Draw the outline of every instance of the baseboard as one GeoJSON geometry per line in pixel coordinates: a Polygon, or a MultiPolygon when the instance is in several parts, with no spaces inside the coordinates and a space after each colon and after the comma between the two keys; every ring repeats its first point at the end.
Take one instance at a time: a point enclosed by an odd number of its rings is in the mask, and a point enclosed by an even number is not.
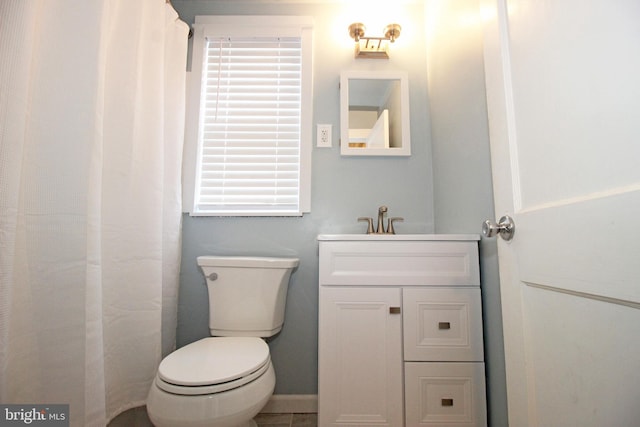
{"type": "Polygon", "coordinates": [[[273,395],[262,410],[261,413],[317,413],[318,405],[318,399],[317,395],[301,395],[283,394],[281,395],[273,395]]]}

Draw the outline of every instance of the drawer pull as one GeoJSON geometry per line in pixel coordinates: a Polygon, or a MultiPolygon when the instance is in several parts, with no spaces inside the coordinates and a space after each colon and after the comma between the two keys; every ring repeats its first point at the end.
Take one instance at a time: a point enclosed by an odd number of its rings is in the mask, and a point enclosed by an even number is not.
{"type": "Polygon", "coordinates": [[[443,330],[449,330],[451,327],[450,322],[439,322],[438,325],[438,329],[443,330]]]}
{"type": "Polygon", "coordinates": [[[400,314],[401,312],[401,308],[399,307],[389,307],[389,313],[392,314],[400,314]]]}
{"type": "Polygon", "coordinates": [[[441,405],[444,407],[452,407],[453,405],[453,399],[449,398],[445,398],[441,399],[441,405]]]}

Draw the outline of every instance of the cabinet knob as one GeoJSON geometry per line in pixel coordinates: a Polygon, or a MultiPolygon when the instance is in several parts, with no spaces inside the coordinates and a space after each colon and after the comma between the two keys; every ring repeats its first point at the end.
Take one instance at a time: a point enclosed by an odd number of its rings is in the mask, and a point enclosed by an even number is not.
{"type": "Polygon", "coordinates": [[[450,322],[439,322],[438,325],[438,329],[441,330],[449,330],[451,327],[450,322]]]}
{"type": "Polygon", "coordinates": [[[453,406],[453,399],[449,398],[442,398],[441,401],[441,406],[445,407],[449,407],[453,406]]]}
{"type": "Polygon", "coordinates": [[[389,313],[392,314],[400,314],[401,312],[401,308],[399,307],[389,307],[389,313]]]}

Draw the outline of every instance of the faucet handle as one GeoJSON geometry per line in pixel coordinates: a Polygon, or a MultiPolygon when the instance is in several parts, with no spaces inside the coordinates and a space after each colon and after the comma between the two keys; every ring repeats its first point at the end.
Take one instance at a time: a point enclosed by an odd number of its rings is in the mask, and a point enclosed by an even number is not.
{"type": "Polygon", "coordinates": [[[367,234],[373,234],[374,232],[373,223],[373,219],[368,217],[360,217],[359,216],[358,221],[368,221],[367,234]]]}
{"type": "Polygon", "coordinates": [[[402,221],[405,219],[401,217],[393,217],[388,219],[388,226],[386,234],[395,234],[395,231],[393,226],[393,222],[396,221],[402,221]]]}

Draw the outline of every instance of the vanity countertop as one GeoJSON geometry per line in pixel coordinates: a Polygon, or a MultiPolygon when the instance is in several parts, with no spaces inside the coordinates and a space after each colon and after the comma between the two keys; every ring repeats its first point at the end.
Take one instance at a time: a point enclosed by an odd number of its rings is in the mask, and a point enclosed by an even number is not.
{"type": "Polygon", "coordinates": [[[321,234],[316,238],[320,241],[480,241],[480,236],[476,234],[321,234]]]}

